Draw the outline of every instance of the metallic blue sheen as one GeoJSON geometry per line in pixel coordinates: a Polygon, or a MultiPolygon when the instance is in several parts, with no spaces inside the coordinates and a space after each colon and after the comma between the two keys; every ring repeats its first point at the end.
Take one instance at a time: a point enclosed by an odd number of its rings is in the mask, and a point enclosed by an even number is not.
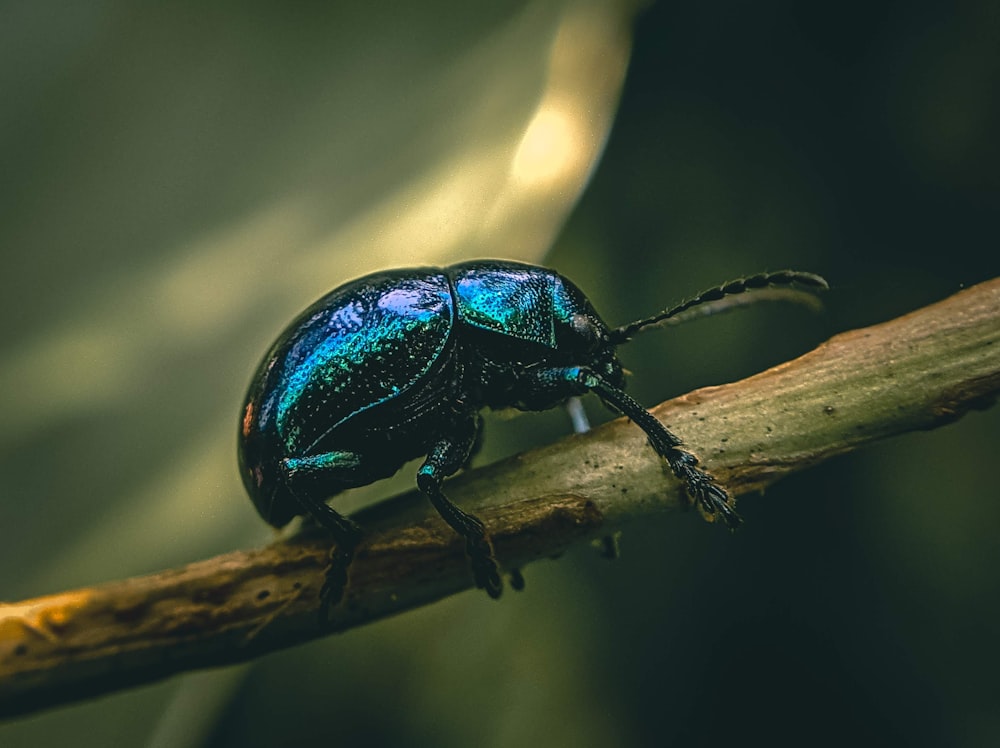
{"type": "Polygon", "coordinates": [[[624,392],[624,378],[615,347],[638,331],[691,306],[773,283],[817,282],[815,276],[790,271],[756,276],[711,290],[680,307],[614,330],[609,329],[577,286],[553,270],[514,262],[478,261],[441,268],[419,268],[375,273],[335,289],[308,308],[282,333],[261,362],[244,402],[239,441],[240,472],[246,489],[263,519],[279,528],[297,515],[309,515],[336,538],[336,547],[321,595],[326,608],[341,600],[361,528],[325,502],[344,489],[365,485],[395,473],[407,460],[424,457],[416,482],[448,524],[465,539],[475,582],[496,598],[503,587],[488,533],[481,522],[450,502],[441,489],[444,479],[463,468],[478,447],[482,426],[480,411],[487,407],[543,411],[577,395],[593,391],[610,407],[626,415],[647,434],[651,447],[664,458],[706,515],[720,515],[731,527],[740,523],[727,494],[657,419],[624,392]]]}
{"type": "MultiPolygon", "coordinates": [[[[404,462],[426,453],[455,420],[466,421],[483,406],[545,409],[568,397],[565,383],[540,387],[518,375],[522,366],[544,362],[558,367],[580,360],[595,363],[591,351],[596,340],[607,335],[607,328],[580,291],[556,272],[516,262],[469,262],[444,269],[424,268],[381,272],[349,283],[322,297],[294,320],[269,350],[252,383],[244,406],[240,442],[241,473],[247,490],[264,519],[278,527],[303,511],[296,490],[328,497],[344,489],[365,484],[394,473],[404,462]],[[355,461],[339,461],[326,453],[351,453],[355,461]]],[[[620,370],[611,350],[602,365],[611,379],[621,384],[620,370]]]]}
{"type": "Polygon", "coordinates": [[[582,293],[569,281],[550,271],[541,274],[539,267],[527,266],[522,269],[506,268],[504,272],[491,272],[488,263],[470,263],[454,267],[451,272],[458,302],[458,318],[462,323],[523,340],[538,343],[552,349],[558,347],[557,330],[574,327],[574,317],[580,315],[596,328],[604,328],[603,323],[582,293]]]}

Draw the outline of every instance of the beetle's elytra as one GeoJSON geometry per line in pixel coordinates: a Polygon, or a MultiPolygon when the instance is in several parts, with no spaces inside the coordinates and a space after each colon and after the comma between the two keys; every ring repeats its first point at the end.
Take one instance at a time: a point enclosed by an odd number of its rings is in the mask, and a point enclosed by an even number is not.
{"type": "Polygon", "coordinates": [[[651,445],[684,484],[687,495],[710,517],[719,516],[732,528],[741,523],[729,496],[656,418],[624,392],[624,376],[615,348],[641,330],[702,303],[756,288],[797,283],[814,290],[827,287],[822,277],[794,271],[763,274],[725,284],[654,316],[617,328],[609,328],[575,284],[550,269],[507,261],[477,261],[444,267],[382,271],[347,283],[318,300],[289,325],[267,353],[253,379],[243,407],[239,440],[241,478],[260,515],[277,528],[299,515],[310,515],[337,541],[322,594],[324,607],[340,601],[361,528],[325,503],[338,492],[390,476],[411,458],[426,457],[417,474],[417,485],[451,527],[465,539],[476,585],[495,598],[503,585],[486,530],[479,520],[454,505],[442,492],[442,482],[468,462],[482,427],[480,412],[484,407],[539,411],[592,391],[609,407],[624,414],[646,433],[651,445]]]}

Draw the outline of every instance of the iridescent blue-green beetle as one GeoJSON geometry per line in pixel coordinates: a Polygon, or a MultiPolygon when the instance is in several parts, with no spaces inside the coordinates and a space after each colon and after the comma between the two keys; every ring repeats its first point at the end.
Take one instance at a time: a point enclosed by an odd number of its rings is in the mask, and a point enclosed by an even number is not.
{"type": "Polygon", "coordinates": [[[583,293],[558,272],[532,265],[497,260],[469,262],[446,267],[382,271],[345,284],[318,300],[287,327],[265,356],[251,384],[243,407],[239,441],[239,462],[243,483],[263,519],[280,528],[297,515],[308,515],[334,536],[336,547],[322,592],[324,607],[340,601],[361,528],[325,503],[336,493],[390,476],[410,459],[426,457],[417,474],[417,484],[445,520],[465,541],[476,585],[495,598],[501,594],[502,582],[486,529],[478,519],[455,506],[442,491],[442,482],[468,462],[482,429],[481,410],[486,407],[542,411],[587,392],[594,392],[606,405],[628,417],[645,432],[653,449],[666,460],[692,501],[733,528],[741,522],[728,495],[656,418],[624,392],[624,376],[615,349],[638,332],[695,306],[752,289],[796,283],[813,290],[827,288],[823,278],[794,270],[762,274],[724,284],[652,317],[616,328],[607,327],[583,293]]]}

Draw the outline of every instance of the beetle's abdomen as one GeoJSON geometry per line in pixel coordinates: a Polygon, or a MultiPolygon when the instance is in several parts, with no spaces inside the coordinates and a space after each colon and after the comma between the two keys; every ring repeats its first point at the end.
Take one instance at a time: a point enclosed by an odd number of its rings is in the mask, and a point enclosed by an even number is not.
{"type": "Polygon", "coordinates": [[[453,306],[447,278],[440,273],[411,271],[403,273],[387,273],[369,277],[337,289],[305,311],[286,331],[262,365],[267,371],[262,388],[259,419],[262,429],[273,428],[285,457],[313,454],[318,445],[352,418],[410,391],[431,371],[448,342],[453,320],[453,306]]]}

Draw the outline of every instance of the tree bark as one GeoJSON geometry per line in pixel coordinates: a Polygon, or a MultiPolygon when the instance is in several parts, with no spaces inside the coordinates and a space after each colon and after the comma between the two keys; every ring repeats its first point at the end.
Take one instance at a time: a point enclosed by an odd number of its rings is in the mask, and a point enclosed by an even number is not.
{"type": "MultiPolygon", "coordinates": [[[[437,600],[472,586],[462,543],[415,492],[391,499],[356,516],[369,531],[356,556],[345,601],[332,611],[328,629],[318,625],[318,593],[327,563],[328,541],[308,532],[259,549],[231,553],[163,572],[0,606],[0,717],[18,715],[160,679],[181,671],[237,662],[437,600]]],[[[734,496],[761,490],[784,475],[882,438],[950,423],[969,410],[989,407],[1000,390],[1000,278],[961,292],[944,301],[880,325],[840,334],[803,356],[736,383],[700,389],[652,409],[734,496]]],[[[509,571],[557,554],[573,543],[609,535],[627,521],[684,504],[678,483],[645,442],[644,433],[622,418],[595,430],[457,477],[447,483],[448,496],[486,521],[501,565],[509,571]]]]}

